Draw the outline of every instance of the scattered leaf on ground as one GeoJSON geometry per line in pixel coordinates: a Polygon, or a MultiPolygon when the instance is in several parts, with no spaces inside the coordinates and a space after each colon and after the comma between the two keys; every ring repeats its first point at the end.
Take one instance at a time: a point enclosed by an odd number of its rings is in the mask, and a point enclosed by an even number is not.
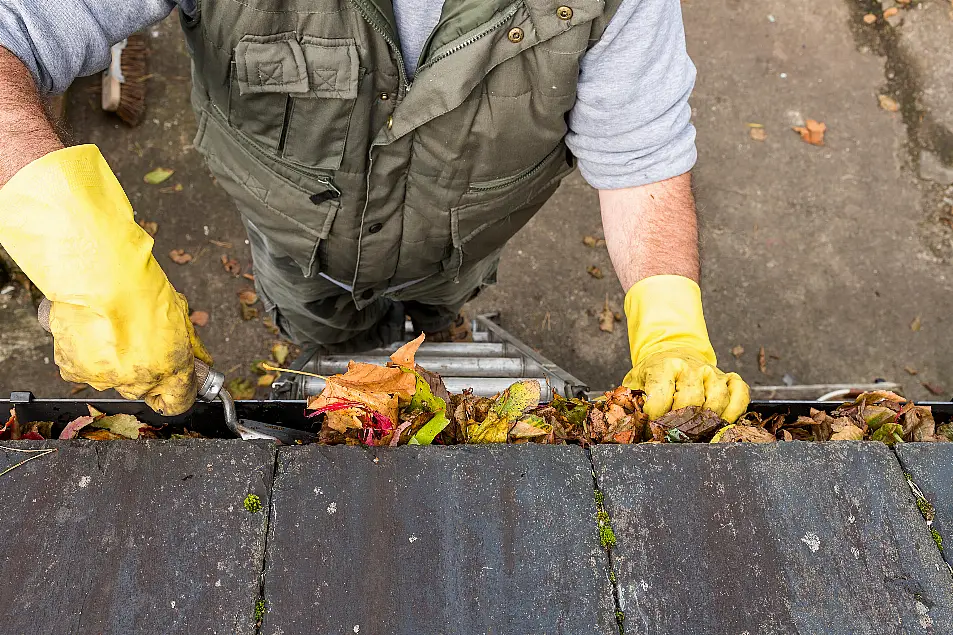
{"type": "Polygon", "coordinates": [[[914,376],[918,374],[919,371],[915,368],[911,366],[904,366],[904,370],[909,374],[914,376]]]}
{"type": "Polygon", "coordinates": [[[158,222],[141,220],[138,222],[139,226],[151,236],[155,237],[158,231],[158,222]]]}
{"type": "Polygon", "coordinates": [[[189,263],[193,260],[193,256],[182,249],[174,249],[169,252],[169,256],[175,263],[180,265],[189,263]]]}
{"type": "Polygon", "coordinates": [[[864,23],[869,25],[874,23],[877,21],[877,17],[875,14],[869,13],[865,15],[864,14],[863,19],[864,23]]]}
{"type": "MultiPolygon", "coordinates": [[[[241,316],[244,321],[249,321],[258,318],[258,309],[254,307],[244,303],[240,302],[241,316]]],[[[274,329],[275,334],[277,334],[277,329],[274,329]]]]}
{"type": "Polygon", "coordinates": [[[623,313],[617,311],[613,313],[613,316],[616,322],[622,322],[624,318],[624,317],[623,313]]]}
{"type": "Polygon", "coordinates": [[[209,321],[209,313],[205,311],[198,310],[192,312],[189,317],[191,323],[196,326],[203,327],[207,325],[209,321]]]}
{"type": "Polygon", "coordinates": [[[587,269],[587,273],[594,278],[599,279],[603,279],[604,275],[602,271],[598,266],[590,265],[587,269]]]}
{"type": "Polygon", "coordinates": [[[910,330],[914,332],[920,331],[922,325],[920,316],[916,316],[910,324],[910,330]]]}
{"type": "Polygon", "coordinates": [[[758,359],[758,363],[759,371],[763,374],[767,373],[766,359],[765,350],[763,346],[759,347],[758,359]]]}
{"type": "Polygon", "coordinates": [[[144,182],[151,185],[156,185],[165,181],[174,174],[174,170],[166,168],[158,167],[145,174],[143,178],[144,182]]]}
{"type": "Polygon", "coordinates": [[[596,238],[588,235],[583,237],[583,243],[588,247],[595,247],[605,245],[605,240],[600,238],[596,238]]]}
{"type": "Polygon", "coordinates": [[[766,130],[762,127],[751,127],[749,130],[749,137],[753,140],[757,141],[762,142],[766,140],[767,136],[766,130]]]}
{"type": "Polygon", "coordinates": [[[270,317],[266,316],[261,320],[264,326],[271,334],[275,335],[279,335],[280,331],[274,323],[270,317]]]}
{"type": "Polygon", "coordinates": [[[599,316],[599,327],[601,331],[613,333],[614,328],[615,316],[609,305],[608,295],[607,295],[603,309],[599,316]]]}
{"type": "Polygon", "coordinates": [[[228,242],[211,239],[209,239],[208,242],[213,245],[225,249],[232,249],[233,247],[232,243],[228,242]]]}
{"type": "Polygon", "coordinates": [[[223,254],[221,257],[221,261],[224,268],[227,272],[237,277],[241,272],[241,266],[239,262],[235,259],[230,258],[226,255],[223,254]]]}
{"type": "Polygon", "coordinates": [[[813,145],[820,146],[824,146],[824,136],[826,129],[826,124],[812,119],[807,119],[805,126],[796,126],[792,128],[801,135],[802,140],[813,145]]]}
{"type": "Polygon", "coordinates": [[[254,282],[256,277],[252,274],[248,273],[244,273],[243,272],[242,277],[248,280],[254,282]]]}
{"type": "Polygon", "coordinates": [[[236,400],[243,400],[252,399],[255,394],[255,385],[244,378],[234,378],[226,384],[226,388],[231,395],[236,400]]]}
{"type": "Polygon", "coordinates": [[[899,109],[899,105],[897,101],[890,97],[882,94],[878,96],[879,105],[882,109],[891,112],[897,112],[899,109]]]}
{"type": "Polygon", "coordinates": [[[240,302],[245,305],[253,305],[258,301],[258,297],[255,291],[250,289],[244,289],[238,293],[238,297],[240,302]]]}
{"type": "Polygon", "coordinates": [[[159,192],[167,194],[168,193],[175,193],[183,191],[184,187],[181,183],[176,183],[175,185],[166,187],[160,188],[159,192]]]}
{"type": "Polygon", "coordinates": [[[899,7],[890,7],[883,12],[883,19],[887,19],[899,13],[899,7]]]}
{"type": "Polygon", "coordinates": [[[942,386],[926,382],[920,381],[921,385],[925,388],[932,394],[936,396],[943,396],[946,392],[942,386]]]}
{"type": "Polygon", "coordinates": [[[740,358],[744,354],[745,350],[742,345],[737,345],[731,349],[731,354],[736,358],[740,358]]]}
{"type": "Polygon", "coordinates": [[[288,344],[283,342],[279,342],[272,345],[271,352],[272,356],[279,366],[284,365],[290,353],[290,349],[288,344]]]}

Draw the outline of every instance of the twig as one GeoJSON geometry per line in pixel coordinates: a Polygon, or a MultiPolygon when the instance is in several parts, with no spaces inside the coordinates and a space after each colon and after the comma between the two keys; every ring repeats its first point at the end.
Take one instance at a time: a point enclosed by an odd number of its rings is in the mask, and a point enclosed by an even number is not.
{"type": "Polygon", "coordinates": [[[328,377],[304,371],[288,369],[273,366],[265,362],[260,362],[260,367],[267,370],[283,373],[289,373],[313,377],[328,381],[328,377]]]}
{"type": "Polygon", "coordinates": [[[30,461],[40,458],[57,451],[57,448],[45,449],[23,449],[0,445],[0,448],[16,452],[36,454],[35,455],[21,461],[3,470],[0,474],[1,477],[30,461]]]}

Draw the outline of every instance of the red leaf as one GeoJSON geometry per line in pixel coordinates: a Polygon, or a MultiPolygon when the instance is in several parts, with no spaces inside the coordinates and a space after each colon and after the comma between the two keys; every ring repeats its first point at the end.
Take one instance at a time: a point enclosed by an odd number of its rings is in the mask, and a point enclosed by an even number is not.
{"type": "Polygon", "coordinates": [[[69,423],[64,429],[59,436],[60,440],[70,439],[74,438],[79,431],[94,421],[94,417],[90,416],[81,416],[69,423]]]}

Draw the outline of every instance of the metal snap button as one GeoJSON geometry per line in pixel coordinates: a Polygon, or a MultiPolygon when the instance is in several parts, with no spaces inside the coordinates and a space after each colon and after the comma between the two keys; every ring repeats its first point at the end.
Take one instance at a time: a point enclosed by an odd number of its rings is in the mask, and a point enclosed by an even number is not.
{"type": "Polygon", "coordinates": [[[520,27],[515,27],[510,29],[508,33],[508,39],[514,43],[518,43],[522,41],[524,37],[524,32],[520,27]]]}
{"type": "Polygon", "coordinates": [[[556,12],[559,19],[564,20],[570,20],[573,15],[573,11],[571,7],[565,6],[558,7],[556,12]]]}
{"type": "Polygon", "coordinates": [[[383,226],[381,223],[375,223],[368,228],[369,233],[373,234],[377,233],[382,230],[383,226]]]}
{"type": "Polygon", "coordinates": [[[390,130],[392,129],[393,123],[393,119],[390,115],[387,120],[387,129],[390,130]]]}
{"type": "Polygon", "coordinates": [[[383,101],[386,101],[390,99],[390,95],[388,93],[384,92],[379,95],[379,99],[383,101]]]}

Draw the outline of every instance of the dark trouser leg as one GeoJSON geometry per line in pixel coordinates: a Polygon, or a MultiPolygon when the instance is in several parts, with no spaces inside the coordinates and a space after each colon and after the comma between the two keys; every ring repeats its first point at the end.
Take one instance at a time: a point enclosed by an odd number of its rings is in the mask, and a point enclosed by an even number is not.
{"type": "Polygon", "coordinates": [[[403,338],[404,310],[400,303],[382,297],[361,311],[356,308],[349,292],[322,277],[308,278],[291,258],[274,255],[269,249],[267,238],[245,219],[254,262],[256,288],[266,310],[285,337],[302,346],[318,344],[329,353],[349,354],[386,346],[403,338]]]}

